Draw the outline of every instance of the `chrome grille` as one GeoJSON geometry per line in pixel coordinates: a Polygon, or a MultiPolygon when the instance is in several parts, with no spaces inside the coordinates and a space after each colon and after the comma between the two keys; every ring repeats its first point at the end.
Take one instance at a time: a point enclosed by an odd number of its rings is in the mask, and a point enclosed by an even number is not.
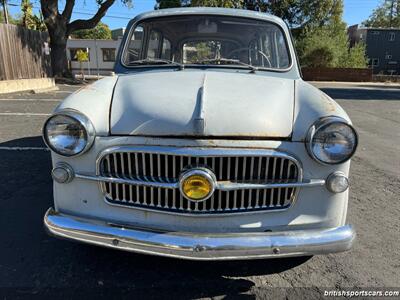
{"type": "MultiPolygon", "coordinates": [[[[98,174],[103,177],[112,178],[140,180],[151,182],[175,183],[179,181],[179,176],[181,172],[194,167],[205,167],[211,169],[219,182],[224,181],[254,183],[287,183],[300,181],[300,168],[297,161],[292,157],[276,151],[235,151],[223,149],[210,150],[198,149],[187,149],[178,151],[161,149],[155,153],[144,149],[130,149],[126,147],[122,147],[107,152],[100,157],[98,168],[98,174]]],[[[191,202],[184,198],[176,188],[172,189],[157,187],[142,186],[120,183],[102,182],[101,187],[108,203],[112,204],[180,213],[200,214],[215,213],[230,213],[263,210],[281,209],[289,207],[295,198],[297,188],[293,187],[227,191],[216,190],[211,198],[203,202],[191,202]]]]}

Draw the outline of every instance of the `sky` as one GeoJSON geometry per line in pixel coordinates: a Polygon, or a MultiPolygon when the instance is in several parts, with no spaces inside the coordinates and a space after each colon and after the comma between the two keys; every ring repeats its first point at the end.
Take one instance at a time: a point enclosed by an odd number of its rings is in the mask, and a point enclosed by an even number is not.
{"type": "MultiPolygon", "coordinates": [[[[125,27],[130,19],[140,13],[154,9],[155,0],[133,0],[134,5],[133,8],[128,8],[118,1],[109,9],[106,15],[101,21],[105,23],[112,29],[125,27]]],[[[383,0],[344,0],[344,21],[349,25],[358,24],[368,18],[374,8],[378,6],[383,0]]],[[[77,0],[72,18],[75,19],[86,19],[91,17],[96,12],[97,8],[94,0],[77,0]]],[[[9,6],[9,10],[12,15],[16,15],[20,13],[20,0],[8,0],[9,6]]],[[[34,10],[37,14],[39,10],[39,0],[33,0],[34,10]]],[[[65,0],[60,2],[60,10],[64,6],[65,0]]]]}

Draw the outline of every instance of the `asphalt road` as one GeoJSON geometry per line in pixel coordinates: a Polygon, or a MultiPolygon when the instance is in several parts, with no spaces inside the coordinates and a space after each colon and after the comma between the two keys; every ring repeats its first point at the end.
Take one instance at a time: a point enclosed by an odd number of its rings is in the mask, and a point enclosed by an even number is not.
{"type": "Polygon", "coordinates": [[[67,297],[82,295],[89,296],[98,293],[111,297],[129,293],[148,298],[242,298],[298,299],[306,293],[308,298],[320,298],[324,290],[351,287],[383,288],[400,286],[400,243],[399,239],[400,191],[400,89],[371,86],[365,87],[336,84],[318,84],[326,92],[338,101],[350,115],[360,135],[360,145],[351,167],[351,187],[348,222],[355,225],[359,238],[351,252],[303,259],[305,258],[237,262],[194,262],[139,255],[68,242],[48,237],[43,230],[42,219],[44,213],[52,204],[52,183],[49,173],[51,166],[49,152],[45,151],[40,136],[40,129],[45,118],[61,100],[80,86],[61,85],[59,91],[41,94],[26,94],[0,95],[0,230],[1,236],[0,259],[0,294],[5,298],[37,296],[42,293],[67,297]],[[293,287],[305,287],[308,289],[290,289],[293,287]]]}

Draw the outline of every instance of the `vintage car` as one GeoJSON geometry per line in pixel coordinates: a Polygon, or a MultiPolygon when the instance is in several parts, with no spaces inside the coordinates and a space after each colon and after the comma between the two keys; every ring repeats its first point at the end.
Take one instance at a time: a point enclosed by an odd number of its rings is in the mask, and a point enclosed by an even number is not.
{"type": "Polygon", "coordinates": [[[342,108],[324,93],[303,81],[289,29],[281,19],[264,13],[230,9],[198,8],[162,9],[142,14],[130,21],[118,53],[114,75],[84,87],[64,100],[44,124],[43,133],[45,142],[52,152],[54,191],[54,207],[48,210],[44,218],[45,227],[51,235],[81,242],[140,253],[196,260],[226,260],[308,256],[350,250],[356,235],[351,225],[346,225],[350,159],[356,150],[358,138],[349,118],[342,108]]]}

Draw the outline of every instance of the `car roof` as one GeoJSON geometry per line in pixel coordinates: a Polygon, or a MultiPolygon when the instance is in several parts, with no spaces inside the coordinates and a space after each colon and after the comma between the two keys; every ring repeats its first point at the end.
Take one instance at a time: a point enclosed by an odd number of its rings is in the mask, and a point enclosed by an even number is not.
{"type": "Polygon", "coordinates": [[[266,13],[247,10],[241,9],[225,8],[203,7],[182,7],[184,8],[179,8],[161,9],[147,12],[140,14],[133,19],[130,23],[133,23],[133,21],[139,21],[143,19],[161,17],[168,16],[191,15],[217,15],[237,17],[242,17],[263,20],[271,22],[277,23],[283,27],[286,27],[286,23],[280,18],[270,14],[266,13]]]}

